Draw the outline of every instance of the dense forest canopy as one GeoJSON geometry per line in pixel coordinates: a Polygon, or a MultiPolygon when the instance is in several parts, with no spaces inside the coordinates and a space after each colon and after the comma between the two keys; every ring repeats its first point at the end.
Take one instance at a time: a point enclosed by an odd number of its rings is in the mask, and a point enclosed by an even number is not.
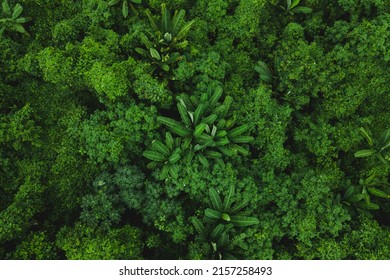
{"type": "Polygon", "coordinates": [[[390,71],[390,8],[387,0],[120,0],[0,0],[0,233],[0,259],[390,259],[390,71]]]}

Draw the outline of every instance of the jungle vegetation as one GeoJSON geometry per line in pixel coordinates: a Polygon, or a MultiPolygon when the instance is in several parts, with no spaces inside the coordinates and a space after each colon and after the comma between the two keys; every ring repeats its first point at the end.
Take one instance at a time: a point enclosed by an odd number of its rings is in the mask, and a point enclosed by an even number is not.
{"type": "Polygon", "coordinates": [[[0,19],[0,259],[356,259],[390,259],[390,8],[387,0],[110,0],[1,0],[0,19]]]}

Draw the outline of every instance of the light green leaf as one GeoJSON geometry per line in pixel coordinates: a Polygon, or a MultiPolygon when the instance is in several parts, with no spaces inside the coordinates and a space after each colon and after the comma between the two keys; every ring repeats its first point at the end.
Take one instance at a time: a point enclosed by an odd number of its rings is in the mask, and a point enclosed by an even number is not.
{"type": "Polygon", "coordinates": [[[150,55],[154,58],[160,61],[161,59],[161,57],[159,53],[156,49],[152,48],[150,48],[150,55]]]}
{"type": "Polygon", "coordinates": [[[127,18],[129,13],[128,6],[128,4],[127,0],[123,0],[122,7],[122,13],[124,18],[127,18]]]}
{"type": "Polygon", "coordinates": [[[367,157],[372,155],[376,152],[372,150],[359,150],[361,151],[357,151],[354,155],[354,156],[359,158],[363,157],[367,157]]]}

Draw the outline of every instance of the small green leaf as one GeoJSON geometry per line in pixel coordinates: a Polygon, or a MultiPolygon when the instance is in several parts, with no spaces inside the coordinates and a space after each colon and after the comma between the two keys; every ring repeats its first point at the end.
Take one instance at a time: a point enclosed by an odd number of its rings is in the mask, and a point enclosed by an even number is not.
{"type": "Polygon", "coordinates": [[[161,57],[159,53],[156,49],[152,48],[150,48],[150,55],[154,58],[158,60],[161,60],[161,57]]]}
{"type": "Polygon", "coordinates": [[[367,188],[368,192],[369,192],[374,195],[378,197],[390,199],[390,194],[387,193],[383,191],[379,190],[375,188],[371,188],[369,187],[367,188]]]}
{"type": "Polygon", "coordinates": [[[142,0],[129,0],[132,2],[136,4],[141,4],[142,2],[142,0]]]}
{"type": "Polygon", "coordinates": [[[363,157],[367,157],[372,155],[376,152],[372,150],[359,150],[361,151],[357,151],[354,155],[354,156],[359,158],[363,157]]]}
{"type": "Polygon", "coordinates": [[[258,219],[253,217],[235,216],[231,216],[231,218],[230,222],[235,225],[241,227],[254,225],[259,224],[259,220],[258,219]]]}
{"type": "Polygon", "coordinates": [[[300,2],[300,0],[293,0],[292,5],[291,3],[290,9],[292,9],[297,6],[300,2]]]}
{"type": "Polygon", "coordinates": [[[129,13],[128,6],[128,4],[127,0],[124,0],[122,4],[122,14],[124,18],[127,18],[129,13]]]}
{"type": "Polygon", "coordinates": [[[222,214],[220,211],[215,210],[208,208],[205,211],[205,216],[212,220],[216,222],[217,221],[221,218],[222,214]]]}
{"type": "Polygon", "coordinates": [[[297,7],[294,9],[294,13],[295,12],[301,13],[308,14],[312,12],[312,9],[308,7],[297,7]]]}
{"type": "Polygon", "coordinates": [[[9,17],[11,16],[11,10],[9,4],[7,0],[4,0],[2,3],[2,9],[4,14],[9,17]]]}
{"type": "Polygon", "coordinates": [[[231,219],[229,215],[225,213],[223,213],[221,217],[222,219],[226,221],[230,221],[231,219]]]}
{"type": "Polygon", "coordinates": [[[176,164],[172,165],[169,168],[169,173],[176,181],[178,178],[179,166],[176,164]]]}

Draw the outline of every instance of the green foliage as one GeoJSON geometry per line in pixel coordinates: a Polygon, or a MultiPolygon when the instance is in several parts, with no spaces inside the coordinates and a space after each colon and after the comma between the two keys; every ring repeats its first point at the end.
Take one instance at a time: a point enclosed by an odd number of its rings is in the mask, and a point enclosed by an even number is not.
{"type": "Polygon", "coordinates": [[[108,233],[97,233],[93,230],[77,222],[74,228],[70,228],[66,227],[62,228],[58,235],[56,245],[65,252],[67,259],[74,260],[101,260],[134,259],[142,259],[142,255],[141,255],[143,244],[140,238],[140,230],[136,228],[127,225],[121,228],[109,230],[108,233]]]}
{"type": "Polygon", "coordinates": [[[23,6],[18,3],[13,7],[11,8],[8,2],[8,0],[3,0],[2,5],[2,11],[0,21],[0,38],[2,37],[4,32],[6,31],[17,32],[29,36],[28,32],[25,29],[22,24],[23,24],[29,21],[29,19],[24,17],[20,17],[23,11],[23,6]]]}
{"type": "MultiPolygon", "coordinates": [[[[247,151],[239,145],[253,141],[253,137],[242,135],[249,128],[246,124],[234,128],[234,118],[227,119],[231,103],[234,102],[230,96],[225,97],[224,102],[218,102],[222,94],[222,88],[218,87],[213,92],[209,88],[199,99],[194,96],[183,95],[179,96],[177,106],[182,123],[170,118],[159,116],[157,121],[167,126],[170,131],[180,137],[173,147],[171,136],[166,138],[166,142],[170,141],[169,148],[159,141],[153,142],[155,146],[153,150],[144,151],[144,156],[153,161],[175,164],[181,159],[180,154],[182,151],[187,154],[185,162],[190,162],[194,156],[206,169],[210,165],[209,159],[214,160],[219,164],[223,164],[223,156],[232,157],[238,154],[248,155],[247,151]]],[[[162,170],[161,178],[163,179],[168,172],[176,179],[178,175],[176,171],[179,167],[169,166],[162,170]]],[[[157,164],[152,164],[152,169],[157,164]]]]}
{"type": "Polygon", "coordinates": [[[150,10],[146,8],[146,16],[148,17],[152,31],[148,33],[149,37],[143,33],[141,33],[141,41],[147,49],[136,48],[136,51],[144,57],[150,59],[152,63],[156,65],[151,72],[153,72],[158,68],[164,71],[168,72],[177,61],[181,59],[180,53],[178,52],[188,46],[188,42],[186,38],[189,31],[194,22],[194,20],[187,23],[184,22],[185,10],[176,11],[172,18],[164,2],[161,6],[161,22],[159,25],[156,23],[150,10]]]}
{"type": "Polygon", "coordinates": [[[155,119],[156,111],[155,107],[150,107],[138,106],[134,104],[130,105],[126,105],[122,103],[118,103],[112,110],[102,111],[98,111],[91,115],[90,119],[84,122],[81,131],[81,138],[84,144],[82,148],[82,152],[87,155],[93,161],[97,163],[125,164],[131,159],[122,156],[130,152],[133,154],[133,158],[138,157],[141,153],[141,148],[138,144],[144,142],[152,137],[153,131],[157,126],[155,119]]]}

